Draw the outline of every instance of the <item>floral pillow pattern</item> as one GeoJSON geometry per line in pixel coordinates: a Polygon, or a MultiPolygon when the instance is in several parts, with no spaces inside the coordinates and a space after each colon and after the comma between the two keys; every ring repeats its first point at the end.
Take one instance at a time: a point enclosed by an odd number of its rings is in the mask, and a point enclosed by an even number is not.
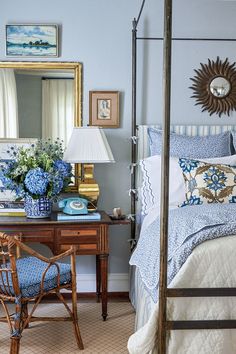
{"type": "Polygon", "coordinates": [[[179,158],[179,164],[182,170],[185,183],[186,193],[186,201],[180,206],[191,205],[197,205],[205,203],[236,203],[236,166],[234,167],[226,165],[205,163],[195,160],[183,158],[179,158]]]}

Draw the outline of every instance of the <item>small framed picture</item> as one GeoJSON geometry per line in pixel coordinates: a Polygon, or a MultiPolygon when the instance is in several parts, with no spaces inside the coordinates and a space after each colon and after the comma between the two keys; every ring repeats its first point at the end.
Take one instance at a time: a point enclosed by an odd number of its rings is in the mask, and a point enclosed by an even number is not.
{"type": "Polygon", "coordinates": [[[7,24],[6,27],[6,56],[17,57],[58,57],[58,26],[54,24],[50,25],[38,24],[7,24]]]}
{"type": "Polygon", "coordinates": [[[92,126],[98,126],[106,128],[119,128],[119,91],[90,91],[89,104],[89,124],[92,126]]]}

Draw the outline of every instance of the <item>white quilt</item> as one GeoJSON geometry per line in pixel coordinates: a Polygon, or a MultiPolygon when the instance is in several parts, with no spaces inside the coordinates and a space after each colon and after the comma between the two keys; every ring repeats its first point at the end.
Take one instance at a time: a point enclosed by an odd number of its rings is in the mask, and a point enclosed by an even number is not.
{"type": "MultiPolygon", "coordinates": [[[[170,287],[184,288],[199,287],[236,287],[236,236],[229,236],[207,241],[196,247],[191,255],[172,281],[170,287]]],[[[192,330],[170,331],[168,338],[167,354],[236,354],[236,329],[228,330],[192,330]]],[[[236,298],[232,297],[226,298],[184,298],[168,299],[167,315],[169,320],[197,320],[236,319],[236,298]]],[[[128,344],[128,349],[130,354],[138,354],[157,353],[156,342],[158,308],[157,304],[149,320],[146,324],[130,337],[128,344]]],[[[144,220],[146,225],[154,218],[154,212],[148,220],[144,220]]]]}

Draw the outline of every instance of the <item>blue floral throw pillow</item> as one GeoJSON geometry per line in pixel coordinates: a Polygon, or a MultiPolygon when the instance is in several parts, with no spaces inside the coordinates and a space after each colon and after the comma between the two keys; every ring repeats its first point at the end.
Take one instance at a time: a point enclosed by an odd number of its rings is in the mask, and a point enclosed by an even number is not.
{"type": "Polygon", "coordinates": [[[218,164],[211,164],[190,159],[180,158],[179,160],[179,164],[182,170],[184,178],[186,191],[186,201],[180,206],[191,205],[197,205],[205,203],[236,203],[236,167],[218,164]]]}

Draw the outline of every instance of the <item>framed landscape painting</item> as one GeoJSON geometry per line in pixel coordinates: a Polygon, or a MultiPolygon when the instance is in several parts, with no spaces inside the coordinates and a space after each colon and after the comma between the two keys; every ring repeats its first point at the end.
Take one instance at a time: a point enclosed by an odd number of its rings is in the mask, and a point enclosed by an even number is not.
{"type": "Polygon", "coordinates": [[[37,24],[39,25],[8,24],[6,27],[6,56],[17,57],[58,57],[58,26],[53,24],[54,25],[45,25],[37,24]]]}

